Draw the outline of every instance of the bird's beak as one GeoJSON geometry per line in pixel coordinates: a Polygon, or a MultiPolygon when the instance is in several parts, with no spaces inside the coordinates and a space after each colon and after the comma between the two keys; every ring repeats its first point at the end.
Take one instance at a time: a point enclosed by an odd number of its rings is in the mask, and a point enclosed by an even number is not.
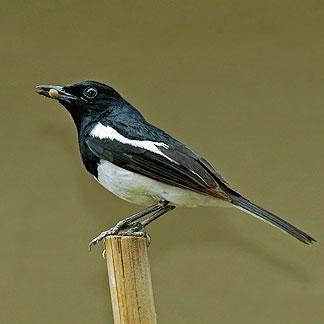
{"type": "Polygon", "coordinates": [[[78,99],[77,97],[71,94],[66,92],[62,86],[42,85],[38,85],[40,86],[36,86],[36,92],[39,94],[47,97],[53,99],[70,102],[78,99]]]}

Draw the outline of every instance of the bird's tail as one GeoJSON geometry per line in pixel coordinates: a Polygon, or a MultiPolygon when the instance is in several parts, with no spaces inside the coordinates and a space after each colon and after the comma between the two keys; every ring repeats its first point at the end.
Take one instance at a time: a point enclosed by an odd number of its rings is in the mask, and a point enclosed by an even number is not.
{"type": "Polygon", "coordinates": [[[286,221],[282,219],[270,212],[255,204],[251,202],[245,198],[237,194],[229,194],[231,199],[231,203],[236,207],[270,224],[291,235],[300,241],[306,244],[310,245],[316,241],[316,240],[304,232],[300,230],[286,221]]]}

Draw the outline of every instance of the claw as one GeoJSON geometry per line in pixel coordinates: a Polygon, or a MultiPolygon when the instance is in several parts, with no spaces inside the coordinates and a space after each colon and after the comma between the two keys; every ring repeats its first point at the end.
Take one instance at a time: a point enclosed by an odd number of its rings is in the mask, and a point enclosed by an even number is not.
{"type": "Polygon", "coordinates": [[[102,232],[101,234],[92,240],[90,242],[88,246],[89,250],[90,252],[92,247],[92,246],[96,245],[106,237],[108,236],[117,234],[119,229],[117,229],[117,231],[115,227],[107,231],[102,232]]]}
{"type": "Polygon", "coordinates": [[[117,234],[123,236],[133,236],[146,237],[146,232],[139,231],[144,227],[139,223],[137,223],[131,228],[125,232],[120,232],[120,229],[115,227],[107,231],[102,232],[101,234],[92,240],[90,242],[88,246],[89,251],[91,251],[92,246],[96,246],[99,242],[103,240],[108,236],[116,235],[117,234]]]}
{"type": "Polygon", "coordinates": [[[142,237],[146,237],[147,233],[146,235],[146,232],[139,231],[127,230],[129,231],[120,234],[120,235],[125,236],[133,236],[142,237]]]}
{"type": "Polygon", "coordinates": [[[146,235],[146,243],[147,247],[149,247],[151,243],[151,237],[147,232],[146,235]]]}
{"type": "Polygon", "coordinates": [[[143,237],[147,238],[147,244],[151,243],[150,242],[150,237],[146,234],[145,230],[145,226],[152,222],[155,219],[159,217],[168,211],[173,209],[175,207],[171,206],[167,209],[169,202],[167,201],[160,201],[160,202],[145,209],[119,222],[112,228],[107,231],[102,232],[101,234],[89,242],[88,249],[91,250],[92,246],[97,245],[100,241],[104,240],[108,236],[114,235],[129,236],[136,236],[143,237]],[[153,214],[145,220],[141,222],[136,220],[138,220],[149,214],[153,214]]]}

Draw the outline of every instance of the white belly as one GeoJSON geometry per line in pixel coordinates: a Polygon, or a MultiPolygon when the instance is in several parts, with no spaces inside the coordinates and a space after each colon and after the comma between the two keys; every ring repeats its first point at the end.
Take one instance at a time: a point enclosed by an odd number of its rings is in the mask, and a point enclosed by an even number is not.
{"type": "Polygon", "coordinates": [[[121,168],[107,161],[101,160],[98,166],[98,182],[114,194],[123,199],[130,202],[141,205],[150,205],[162,200],[166,200],[176,206],[185,206],[189,207],[204,206],[230,206],[230,204],[224,201],[188,190],[175,187],[149,178],[144,176],[121,168]]]}

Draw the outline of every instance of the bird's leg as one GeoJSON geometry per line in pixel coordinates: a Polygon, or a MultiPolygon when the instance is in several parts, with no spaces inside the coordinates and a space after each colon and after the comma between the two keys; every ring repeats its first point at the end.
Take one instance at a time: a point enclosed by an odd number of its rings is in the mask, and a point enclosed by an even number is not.
{"type": "Polygon", "coordinates": [[[130,229],[125,232],[125,235],[133,235],[137,233],[138,233],[149,224],[164,214],[174,209],[175,207],[176,206],[165,205],[164,208],[157,211],[143,220],[144,221],[134,223],[134,225],[130,227],[130,229]]]}
{"type": "MultiPolygon", "coordinates": [[[[103,232],[98,236],[89,242],[89,250],[94,245],[98,244],[101,240],[108,236],[119,234],[123,235],[125,233],[121,233],[120,231],[126,228],[131,224],[137,220],[153,212],[158,212],[156,211],[162,210],[167,206],[168,202],[162,201],[158,203],[146,208],[143,210],[135,214],[130,216],[123,220],[117,223],[115,226],[108,230],[103,232]]],[[[144,236],[145,234],[146,233],[138,232],[134,231],[133,235],[144,236]]]]}
{"type": "Polygon", "coordinates": [[[143,210],[130,216],[123,220],[122,220],[115,225],[112,229],[115,235],[116,234],[120,231],[120,230],[125,228],[130,224],[139,219],[145,216],[162,208],[162,204],[160,202],[143,210]]]}

